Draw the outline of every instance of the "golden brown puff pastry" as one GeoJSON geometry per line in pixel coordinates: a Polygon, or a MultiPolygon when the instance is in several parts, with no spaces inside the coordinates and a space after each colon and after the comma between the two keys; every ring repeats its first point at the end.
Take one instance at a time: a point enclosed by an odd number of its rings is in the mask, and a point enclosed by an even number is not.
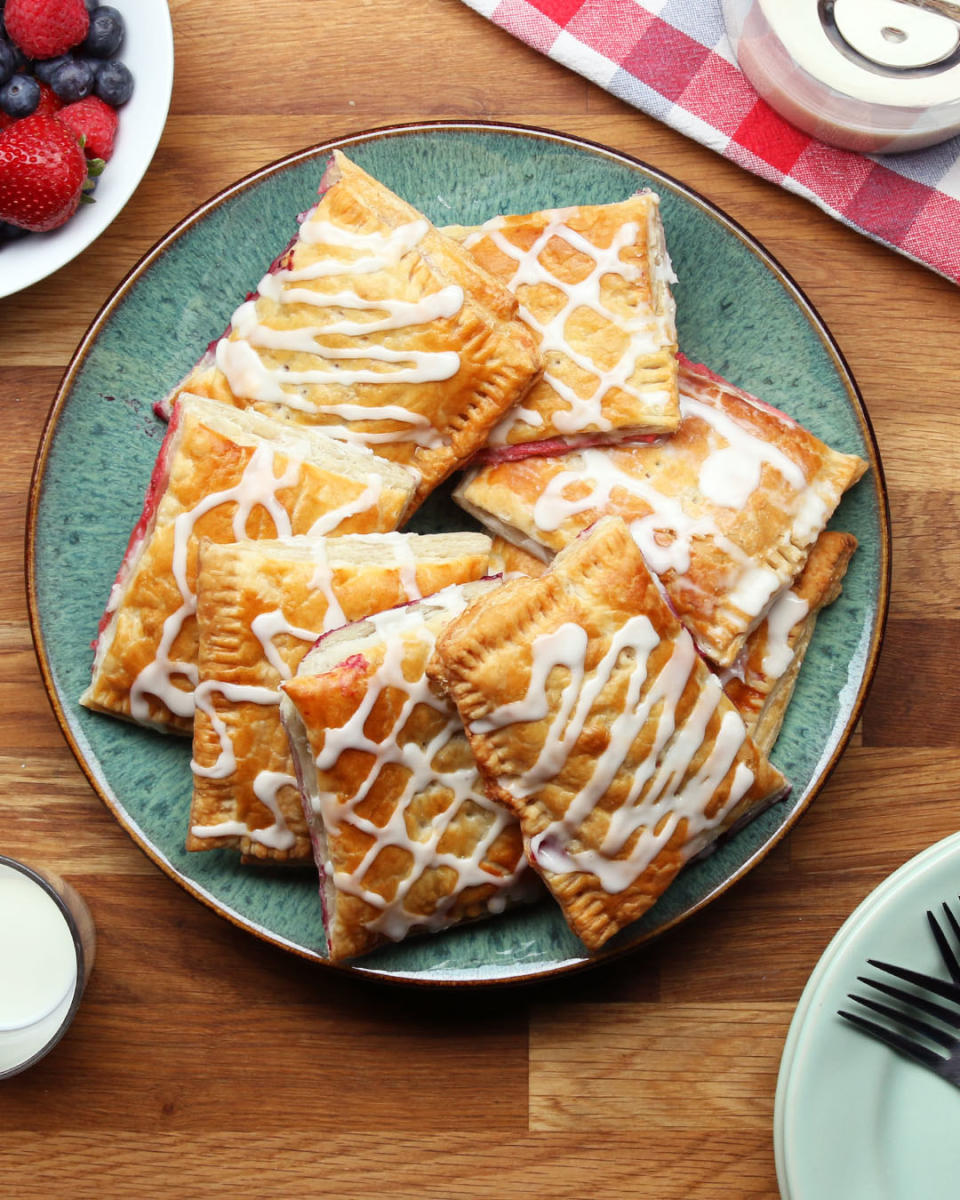
{"type": "Polygon", "coordinates": [[[517,300],[452,240],[441,235],[425,218],[337,151],[328,177],[336,179],[301,225],[297,239],[260,283],[257,294],[236,309],[229,332],[217,343],[212,362],[203,359],[181,386],[240,407],[250,407],[294,423],[318,425],[335,438],[363,445],[420,473],[417,503],[480,447],[505,410],[525,393],[542,368],[535,341],[517,314],[517,300]]]}
{"type": "Polygon", "coordinates": [[[279,683],[293,675],[309,648],[325,631],[487,574],[490,540],[479,532],[426,535],[392,533],[319,538],[297,537],[279,540],[201,545],[197,583],[198,673],[193,749],[194,785],[187,850],[237,846],[246,858],[293,863],[313,860],[287,737],[279,716],[279,683]]]}
{"type": "Polygon", "coordinates": [[[677,432],[650,445],[582,449],[565,455],[489,464],[470,472],[454,494],[459,503],[494,532],[547,559],[605,512],[626,519],[649,568],[658,575],[680,620],[690,629],[703,652],[721,667],[730,665],[770,601],[801,571],[810,549],[847,488],[861,476],[867,464],[859,457],[834,451],[788,417],[702,368],[681,363],[680,390],[683,420],[677,432]]]}
{"type": "Polygon", "coordinates": [[[735,664],[723,674],[725,692],[741,714],[753,739],[764,752],[769,754],[779,733],[819,612],[840,596],[843,578],[858,542],[852,534],[826,530],[817,540],[801,573],[790,588],[777,598],[760,624],[748,636],[735,664]]]}
{"type": "Polygon", "coordinates": [[[497,536],[492,539],[489,563],[489,574],[494,575],[502,575],[508,579],[516,575],[522,575],[530,577],[538,577],[546,571],[547,566],[545,562],[501,537],[497,536]]]}
{"type": "Polygon", "coordinates": [[[430,682],[425,671],[438,631],[482,591],[500,585],[488,580],[448,588],[425,600],[331,633],[304,660],[297,676],[282,685],[281,709],[297,764],[319,865],[329,959],[335,962],[365,953],[381,943],[502,911],[510,900],[531,899],[537,885],[526,867],[519,827],[512,815],[485,795],[456,709],[430,682]]]}
{"type": "Polygon", "coordinates": [[[784,794],[785,782],[749,739],[742,720],[661,595],[622,519],[608,516],[559,555],[540,579],[517,579],[478,599],[438,637],[437,652],[443,684],[457,705],[490,795],[517,813],[528,856],[559,903],[571,928],[592,951],[644,913],[666,889],[684,863],[744,816],[784,794]]]}
{"type": "Polygon", "coordinates": [[[544,362],[544,374],[518,405],[509,411],[488,439],[492,445],[512,445],[558,438],[575,441],[588,437],[670,432],[679,425],[675,307],[669,285],[675,280],[665,245],[657,195],[647,190],[619,203],[548,210],[525,215],[495,217],[478,228],[451,227],[443,231],[462,242],[480,264],[517,294],[521,316],[535,333],[544,362]]]}
{"type": "Polygon", "coordinates": [[[203,398],[184,395],[178,402],[148,488],[144,507],[111,592],[96,642],[92,681],[80,700],[85,706],[160,729],[189,732],[192,727],[197,654],[195,593],[199,539],[221,542],[311,533],[316,535],[391,530],[401,521],[411,502],[415,482],[408,472],[368,452],[341,445],[313,430],[296,430],[258,414],[233,410],[203,398]]]}

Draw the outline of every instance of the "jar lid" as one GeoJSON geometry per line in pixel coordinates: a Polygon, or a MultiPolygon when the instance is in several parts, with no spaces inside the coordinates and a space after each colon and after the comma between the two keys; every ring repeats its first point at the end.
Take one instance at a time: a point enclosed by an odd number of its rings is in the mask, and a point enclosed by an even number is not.
{"type": "Polygon", "coordinates": [[[947,0],[724,0],[724,17],[740,68],[770,105],[797,126],[825,142],[867,153],[897,152],[929,146],[960,132],[960,23],[944,13],[960,12],[960,5],[947,0]]]}
{"type": "Polygon", "coordinates": [[[760,0],[760,7],[772,32],[778,37],[794,62],[819,82],[858,101],[894,107],[928,108],[960,101],[960,27],[948,17],[895,0],[760,0]]]}

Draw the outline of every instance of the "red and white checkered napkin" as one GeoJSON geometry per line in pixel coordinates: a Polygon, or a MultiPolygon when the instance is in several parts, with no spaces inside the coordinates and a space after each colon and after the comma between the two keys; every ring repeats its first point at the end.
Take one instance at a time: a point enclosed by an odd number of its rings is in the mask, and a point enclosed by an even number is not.
{"type": "Polygon", "coordinates": [[[766,104],[738,69],[724,29],[719,0],[464,0],[468,5],[537,50],[580,73],[622,99],[757,174],[803,196],[848,225],[960,284],[960,135],[928,149],[889,156],[868,156],[827,146],[793,127],[766,104]]]}

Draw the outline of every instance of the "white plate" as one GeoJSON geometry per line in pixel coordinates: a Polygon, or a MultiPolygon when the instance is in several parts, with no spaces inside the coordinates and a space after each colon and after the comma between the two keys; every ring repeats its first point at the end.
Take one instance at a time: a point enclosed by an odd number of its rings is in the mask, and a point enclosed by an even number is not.
{"type": "Polygon", "coordinates": [[[850,1026],[836,1015],[838,1008],[857,1009],[846,994],[868,990],[857,984],[857,975],[878,975],[867,966],[870,957],[948,978],[928,928],[925,913],[948,900],[956,913],[960,881],[960,834],[955,834],[921,853],[883,882],[852,914],[829,945],[803,992],[785,1044],[776,1094],[774,1132],[777,1173],[783,1200],[957,1200],[960,1190],[960,1090],[850,1026]]]}
{"type": "Polygon", "coordinates": [[[167,0],[109,0],[122,14],[127,26],[125,39],[117,58],[128,66],[135,78],[132,98],[121,110],[114,152],[98,182],[93,204],[83,205],[64,226],[45,234],[33,234],[0,247],[0,298],[11,295],[45,278],[77,256],[108,227],[132,195],[151,162],[166,121],[173,84],[173,34],[167,0]]]}

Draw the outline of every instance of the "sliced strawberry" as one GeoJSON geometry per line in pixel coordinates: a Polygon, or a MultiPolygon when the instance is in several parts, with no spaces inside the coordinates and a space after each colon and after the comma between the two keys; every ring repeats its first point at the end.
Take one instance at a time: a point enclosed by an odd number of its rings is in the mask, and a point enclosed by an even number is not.
{"type": "Polygon", "coordinates": [[[79,205],[88,176],[88,164],[73,132],[56,117],[35,114],[15,122],[0,134],[0,220],[34,232],[44,232],[58,227],[71,217],[79,205]]]}
{"type": "Polygon", "coordinates": [[[60,56],[85,38],[89,28],[89,14],[83,0],[7,0],[3,14],[8,37],[14,41],[29,58],[43,60],[60,56]]]}
{"type": "Polygon", "coordinates": [[[58,113],[58,118],[72,129],[78,137],[84,139],[82,143],[84,151],[89,158],[99,158],[106,161],[111,157],[114,146],[114,140],[118,124],[118,115],[114,109],[96,96],[89,96],[83,99],[62,107],[58,113]]]}

